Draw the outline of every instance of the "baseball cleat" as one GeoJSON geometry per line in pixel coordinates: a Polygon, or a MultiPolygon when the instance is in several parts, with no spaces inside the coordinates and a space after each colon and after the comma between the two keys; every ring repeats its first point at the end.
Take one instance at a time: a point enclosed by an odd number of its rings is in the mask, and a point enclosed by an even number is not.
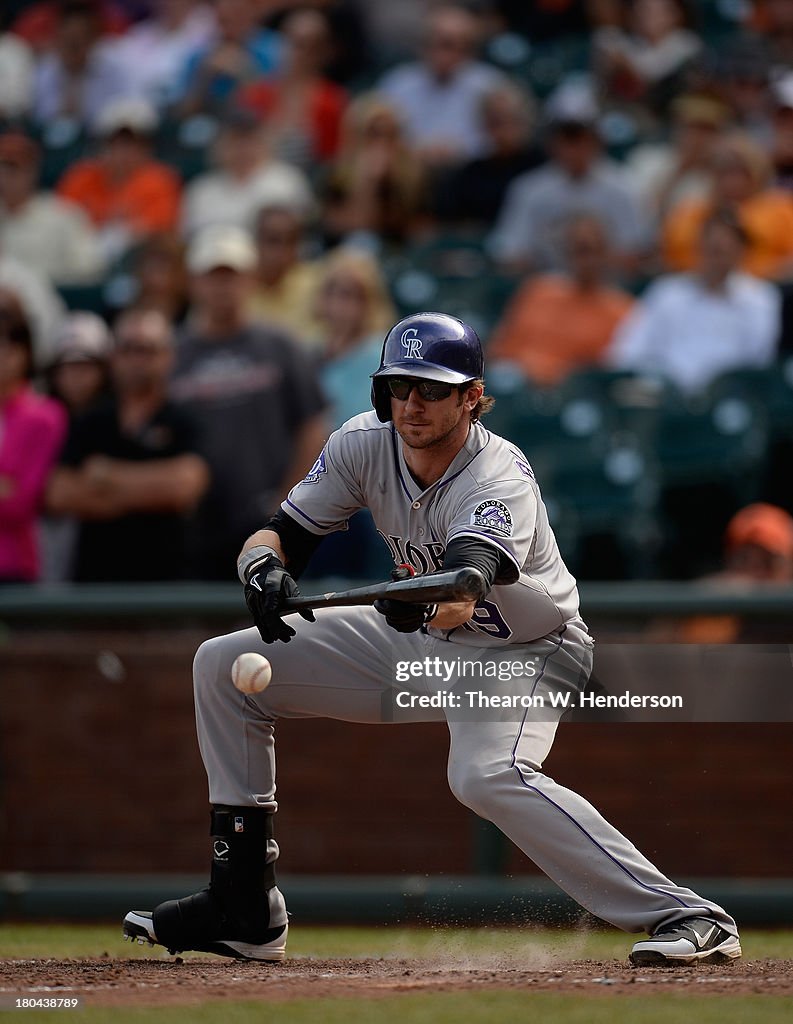
{"type": "Polygon", "coordinates": [[[630,962],[637,966],[660,966],[681,965],[704,962],[716,963],[740,958],[742,954],[740,940],[712,920],[700,918],[691,918],[677,924],[663,928],[648,939],[637,941],[629,956],[630,962]]]}
{"type": "Polygon", "coordinates": [[[288,924],[258,933],[253,942],[240,938],[224,937],[224,931],[197,927],[192,937],[174,918],[178,915],[178,904],[183,901],[170,901],[159,906],[154,912],[132,910],[125,916],[123,924],[124,937],[141,944],[162,945],[173,955],[187,950],[211,953],[236,959],[266,962],[279,962],[285,958],[288,924]],[[155,914],[162,930],[160,939],[155,928],[155,914]]]}

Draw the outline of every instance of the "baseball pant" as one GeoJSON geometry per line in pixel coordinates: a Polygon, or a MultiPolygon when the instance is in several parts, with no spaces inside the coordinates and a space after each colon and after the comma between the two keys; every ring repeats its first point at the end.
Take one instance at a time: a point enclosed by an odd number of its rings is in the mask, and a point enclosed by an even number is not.
{"type": "MultiPolygon", "coordinates": [[[[372,607],[317,610],[315,624],[291,616],[297,634],[289,643],[263,644],[255,627],[206,641],[198,650],[193,666],[198,739],[208,777],[210,802],[237,806],[250,804],[276,811],[274,725],[278,718],[324,717],[359,723],[383,723],[401,718],[393,696],[409,686],[395,682],[396,662],[440,658],[449,661],[531,662],[537,667],[531,689],[582,686],[591,671],[592,641],[583,629],[574,624],[533,644],[494,648],[471,648],[422,632],[398,635],[372,607]],[[246,650],[264,654],[273,666],[272,684],[261,694],[246,696],[235,690],[229,674],[234,659],[246,650]]],[[[691,917],[711,917],[732,934],[738,934],[735,922],[721,907],[668,879],[587,801],[542,773],[542,764],[551,747],[562,710],[541,709],[477,713],[432,709],[411,710],[403,716],[411,721],[447,720],[451,740],[447,776],[453,794],[465,805],[492,822],[563,890],[596,916],[628,932],[655,932],[659,927],[691,917]]],[[[466,675],[453,681],[451,691],[483,689],[490,693],[527,692],[527,680],[488,678],[474,682],[466,675]]],[[[437,690],[439,684],[413,679],[409,685],[413,692],[437,690]]],[[[276,889],[271,909],[280,921],[283,907],[276,889]]],[[[278,846],[271,839],[268,857],[278,858],[278,846]]]]}

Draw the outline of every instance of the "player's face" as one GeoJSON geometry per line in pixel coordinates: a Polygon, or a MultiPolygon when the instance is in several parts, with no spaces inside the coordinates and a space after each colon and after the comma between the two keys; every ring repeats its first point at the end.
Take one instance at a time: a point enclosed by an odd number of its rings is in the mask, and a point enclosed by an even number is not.
{"type": "MultiPolygon", "coordinates": [[[[404,400],[391,396],[391,412],[395,428],[406,445],[415,449],[424,449],[445,444],[454,439],[455,433],[460,433],[461,444],[467,435],[470,411],[475,405],[481,392],[476,386],[461,390],[454,386],[447,397],[434,400],[422,396],[419,387],[412,387],[404,400]]],[[[431,385],[437,382],[427,382],[431,385]]]]}

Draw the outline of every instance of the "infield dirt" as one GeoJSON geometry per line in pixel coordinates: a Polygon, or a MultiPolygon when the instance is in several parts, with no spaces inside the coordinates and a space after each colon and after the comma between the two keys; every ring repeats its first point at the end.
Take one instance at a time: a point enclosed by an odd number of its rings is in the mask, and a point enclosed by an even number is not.
{"type": "Polygon", "coordinates": [[[793,995],[793,961],[774,959],[743,960],[732,964],[638,970],[616,960],[581,960],[540,968],[522,968],[511,961],[505,967],[492,962],[443,964],[421,959],[320,959],[296,956],[277,966],[212,958],[124,959],[112,957],[77,960],[36,959],[0,960],[0,993],[6,996],[68,995],[81,997],[87,1006],[158,1006],[201,1003],[216,1000],[260,999],[275,1002],[304,998],[392,996],[407,993],[497,989],[572,993],[592,995],[683,993],[693,995],[793,995]]]}

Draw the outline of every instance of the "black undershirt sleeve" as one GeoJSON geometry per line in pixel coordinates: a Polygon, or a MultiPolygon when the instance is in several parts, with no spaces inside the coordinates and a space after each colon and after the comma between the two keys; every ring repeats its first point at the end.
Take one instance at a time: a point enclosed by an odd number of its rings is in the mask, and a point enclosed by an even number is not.
{"type": "Polygon", "coordinates": [[[287,561],[287,567],[291,576],[297,579],[304,570],[310,558],[322,540],[324,536],[314,534],[303,527],[280,508],[264,525],[263,529],[275,531],[278,535],[287,561]]]}
{"type": "Polygon", "coordinates": [[[512,583],[516,581],[518,573],[514,564],[506,555],[501,553],[494,545],[468,537],[459,537],[451,541],[446,549],[443,564],[443,571],[467,567],[477,568],[484,576],[487,585],[486,592],[497,582],[501,584],[512,583]]]}

